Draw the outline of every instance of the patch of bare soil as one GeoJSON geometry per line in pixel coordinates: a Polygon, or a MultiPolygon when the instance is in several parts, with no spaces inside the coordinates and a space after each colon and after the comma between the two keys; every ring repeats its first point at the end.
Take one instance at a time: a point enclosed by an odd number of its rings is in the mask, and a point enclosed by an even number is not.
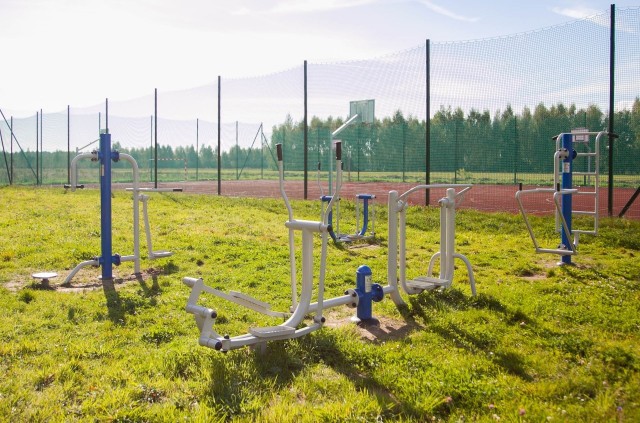
{"type": "Polygon", "coordinates": [[[382,316],[373,316],[378,320],[378,325],[370,324],[354,323],[353,317],[357,314],[354,308],[352,312],[341,310],[332,310],[326,314],[326,321],[325,326],[335,328],[347,326],[353,326],[362,339],[377,343],[395,340],[402,339],[409,335],[414,330],[419,329],[419,325],[412,321],[407,321],[402,319],[382,316]]]}
{"type": "MultiPolygon", "coordinates": [[[[100,268],[85,268],[71,282],[69,285],[64,285],[63,282],[66,275],[60,275],[56,278],[52,278],[48,283],[43,283],[39,280],[11,281],[7,282],[4,286],[7,290],[16,292],[22,289],[29,289],[44,290],[68,293],[80,293],[104,288],[100,278],[101,274],[100,268]],[[59,279],[60,282],[56,283],[59,279]]],[[[133,282],[138,282],[156,277],[162,273],[161,269],[150,268],[142,270],[140,274],[131,274],[123,276],[119,276],[114,273],[114,277],[112,282],[113,286],[124,286],[133,282]]]]}

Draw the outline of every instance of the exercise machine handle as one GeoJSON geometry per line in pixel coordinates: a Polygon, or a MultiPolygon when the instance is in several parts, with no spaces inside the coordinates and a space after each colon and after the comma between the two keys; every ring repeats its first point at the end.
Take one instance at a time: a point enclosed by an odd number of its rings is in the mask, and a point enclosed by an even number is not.
{"type": "Polygon", "coordinates": [[[283,144],[278,144],[276,145],[277,153],[277,159],[278,161],[282,161],[283,160],[282,145],[283,144]]]}
{"type": "Polygon", "coordinates": [[[70,188],[77,189],[81,189],[85,188],[83,184],[72,186],[74,185],[69,184],[65,184],[63,185],[64,189],[72,189],[70,188]]]}
{"type": "Polygon", "coordinates": [[[342,152],[341,146],[341,142],[339,141],[338,141],[335,143],[336,147],[336,160],[341,160],[342,152]]]}

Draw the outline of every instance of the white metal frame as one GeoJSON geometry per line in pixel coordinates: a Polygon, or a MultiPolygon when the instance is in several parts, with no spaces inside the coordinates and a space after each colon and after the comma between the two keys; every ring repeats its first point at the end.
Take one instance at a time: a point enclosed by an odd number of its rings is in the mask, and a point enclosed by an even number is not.
{"type": "Polygon", "coordinates": [[[433,184],[429,185],[420,185],[413,188],[401,195],[396,191],[390,191],[388,200],[389,204],[388,219],[389,236],[388,241],[389,249],[388,253],[387,278],[391,292],[395,287],[395,293],[391,297],[397,305],[404,304],[396,288],[397,282],[407,294],[417,294],[425,290],[450,287],[453,281],[454,273],[454,258],[460,259],[466,264],[472,294],[476,295],[474,274],[469,260],[463,255],[455,252],[455,227],[456,207],[462,200],[466,192],[471,189],[473,185],[461,184],[433,184]],[[422,276],[412,280],[406,280],[406,213],[409,195],[420,190],[436,189],[434,188],[446,188],[446,196],[439,200],[440,212],[440,251],[433,254],[430,260],[426,276],[422,276]],[[435,261],[440,258],[440,273],[438,277],[432,276],[435,261]]]}
{"type": "Polygon", "coordinates": [[[288,212],[288,219],[285,224],[289,231],[290,278],[292,302],[291,312],[282,312],[272,311],[269,304],[256,299],[248,295],[232,291],[228,294],[205,285],[202,278],[183,278],[183,282],[192,289],[186,308],[187,312],[193,314],[200,332],[199,344],[218,350],[226,351],[250,345],[263,344],[270,341],[301,337],[321,328],[325,320],[322,315],[324,308],[342,305],[357,306],[358,298],[354,290],[348,290],[345,295],[324,301],[324,283],[326,267],[328,237],[328,214],[340,192],[341,184],[341,158],[336,159],[336,186],[335,193],[321,217],[321,221],[296,220],[284,188],[284,178],[280,147],[278,164],[280,177],[280,191],[288,212]],[[214,310],[197,304],[202,293],[207,293],[227,300],[269,316],[287,318],[281,325],[262,327],[249,327],[248,333],[231,337],[218,334],[213,327],[218,313],[214,310]],[[313,259],[313,236],[317,233],[321,234],[321,250],[316,298],[313,303],[314,268],[313,259]],[[302,232],[302,243],[301,260],[302,264],[301,291],[299,298],[297,292],[297,274],[295,236],[296,231],[302,232]],[[306,316],[315,312],[309,325],[300,327],[306,316]]]}
{"type": "MultiPolygon", "coordinates": [[[[142,191],[176,191],[172,188],[162,188],[156,189],[139,187],[139,169],[136,161],[132,156],[123,153],[119,153],[119,158],[126,161],[131,164],[133,176],[133,187],[126,191],[133,191],[133,234],[134,250],[132,255],[122,256],[120,262],[134,261],[134,274],[141,274],[140,255],[140,221],[139,223],[140,212],[139,204],[141,200],[143,204],[143,215],[148,251],[148,259],[154,259],[171,256],[173,253],[169,251],[152,251],[151,237],[147,204],[148,196],[139,194],[142,191]]],[[[89,158],[93,161],[98,160],[98,153],[96,151],[89,153],[83,153],[79,154],[72,159],[71,166],[71,190],[74,192],[77,186],[77,163],[80,159],[89,158]]],[[[80,263],[68,274],[63,283],[65,285],[69,285],[74,276],[83,268],[89,266],[99,266],[99,259],[92,259],[80,263]]]]}
{"type": "Polygon", "coordinates": [[[580,131],[571,133],[575,143],[583,143],[587,145],[587,152],[577,152],[574,160],[579,157],[586,157],[589,161],[593,158],[594,168],[592,172],[589,165],[587,172],[573,171],[572,177],[578,176],[593,177],[594,181],[593,190],[588,190],[575,188],[569,189],[560,189],[562,174],[562,162],[568,155],[573,153],[562,148],[561,143],[563,134],[559,134],[556,138],[556,150],[554,154],[554,188],[538,188],[517,191],[515,196],[522,216],[535,249],[536,253],[547,253],[561,255],[576,255],[580,234],[597,235],[599,222],[600,161],[600,138],[608,133],[604,131],[594,132],[580,131]],[[569,238],[573,234],[573,243],[569,245],[560,245],[556,248],[542,248],[538,242],[526,213],[522,197],[542,193],[553,194],[553,200],[555,208],[555,226],[557,233],[563,229],[569,238]],[[576,195],[593,197],[594,210],[572,210],[573,215],[584,215],[593,217],[593,229],[586,230],[573,228],[570,232],[565,217],[562,212],[562,197],[566,195],[576,195]],[[595,135],[594,150],[588,148],[589,139],[590,135],[595,135]]]}
{"type": "MultiPolygon", "coordinates": [[[[583,144],[587,147],[587,152],[577,152],[573,166],[575,166],[575,160],[579,158],[586,158],[590,164],[593,157],[594,170],[592,171],[589,164],[587,172],[577,171],[572,171],[572,177],[576,176],[593,177],[594,181],[593,190],[578,189],[572,195],[593,197],[594,210],[572,210],[573,215],[589,216],[593,217],[593,229],[576,229],[572,226],[572,232],[574,236],[574,243],[577,247],[580,234],[597,235],[599,222],[599,202],[600,180],[600,138],[608,133],[605,131],[594,132],[584,131],[579,132],[572,132],[574,144],[583,144]],[[593,151],[589,148],[590,136],[595,134],[594,147],[593,151]]],[[[560,153],[561,149],[561,139],[564,134],[559,134],[556,139],[556,152],[554,155],[554,187],[561,183],[562,173],[562,158],[560,153]]],[[[561,210],[556,209],[556,231],[560,232],[561,228],[561,210]]]]}
{"type": "Polygon", "coordinates": [[[531,225],[524,208],[522,200],[522,196],[527,196],[531,194],[542,193],[553,193],[553,200],[555,207],[557,218],[567,234],[570,234],[565,216],[562,214],[561,207],[561,196],[566,195],[575,194],[577,190],[573,189],[558,190],[551,188],[534,188],[536,189],[522,190],[517,191],[515,196],[526,226],[535,248],[536,253],[548,253],[560,255],[572,255],[576,254],[576,244],[575,242],[568,246],[561,245],[557,248],[541,248],[535,236],[531,225]]]}

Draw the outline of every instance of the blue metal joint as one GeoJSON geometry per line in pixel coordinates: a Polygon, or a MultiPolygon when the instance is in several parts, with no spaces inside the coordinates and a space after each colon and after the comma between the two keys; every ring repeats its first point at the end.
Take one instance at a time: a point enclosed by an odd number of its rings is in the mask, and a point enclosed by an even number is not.
{"type": "Polygon", "coordinates": [[[361,320],[368,320],[372,319],[372,303],[374,295],[372,280],[372,271],[367,265],[360,265],[356,272],[356,287],[355,291],[359,297],[359,301],[357,307],[357,318],[361,320]]]}
{"type": "Polygon", "coordinates": [[[375,302],[379,302],[383,300],[384,298],[384,292],[383,287],[379,284],[376,283],[372,284],[372,300],[375,302]]]}

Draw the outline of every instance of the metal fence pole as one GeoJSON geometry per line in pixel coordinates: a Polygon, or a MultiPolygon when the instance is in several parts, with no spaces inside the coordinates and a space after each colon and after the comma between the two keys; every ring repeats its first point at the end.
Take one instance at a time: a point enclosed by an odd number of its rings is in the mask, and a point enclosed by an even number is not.
{"type": "Polygon", "coordinates": [[[304,150],[303,158],[304,162],[303,164],[304,174],[304,199],[306,200],[308,196],[308,106],[307,99],[308,101],[307,90],[307,59],[304,62],[304,89],[303,87],[304,95],[304,132],[303,136],[304,150]]]}
{"type": "Polygon", "coordinates": [[[613,191],[614,187],[613,164],[613,159],[614,139],[613,135],[614,131],[614,98],[615,76],[615,4],[611,4],[610,31],[610,79],[609,102],[608,141],[609,146],[608,157],[608,215],[612,217],[613,211],[613,191]]]}
{"type": "Polygon", "coordinates": [[[222,77],[218,76],[218,108],[217,112],[218,128],[218,137],[217,160],[217,174],[218,178],[217,185],[218,195],[221,195],[221,78],[222,77]]]}
{"type": "MultiPolygon", "coordinates": [[[[425,97],[426,105],[425,130],[425,184],[430,185],[430,146],[431,142],[430,131],[431,128],[430,111],[430,41],[428,38],[426,41],[426,93],[425,97]]],[[[430,206],[430,190],[426,190],[425,197],[425,205],[430,206]]]]}

